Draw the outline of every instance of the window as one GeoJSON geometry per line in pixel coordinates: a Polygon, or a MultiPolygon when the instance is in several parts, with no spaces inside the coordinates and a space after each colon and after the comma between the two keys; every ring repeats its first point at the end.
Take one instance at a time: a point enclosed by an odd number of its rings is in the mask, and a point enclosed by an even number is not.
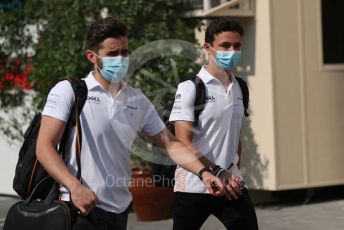
{"type": "Polygon", "coordinates": [[[344,0],[321,0],[322,22],[322,29],[323,45],[322,43],[323,51],[323,64],[344,64],[344,31],[343,26],[344,16],[343,12],[344,6],[344,0]]]}

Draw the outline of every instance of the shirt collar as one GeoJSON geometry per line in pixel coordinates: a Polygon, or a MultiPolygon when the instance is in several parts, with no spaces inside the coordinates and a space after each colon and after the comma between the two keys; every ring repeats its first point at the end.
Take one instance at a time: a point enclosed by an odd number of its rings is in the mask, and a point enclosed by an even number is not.
{"type": "Polygon", "coordinates": [[[202,81],[206,84],[208,84],[210,81],[215,80],[215,76],[214,78],[206,69],[205,66],[202,66],[202,67],[199,73],[198,72],[198,77],[200,77],[202,81]]]}
{"type": "Polygon", "coordinates": [[[85,79],[86,84],[88,88],[88,90],[90,90],[98,86],[101,87],[101,86],[97,81],[94,76],[92,70],[85,79]]]}
{"type": "MultiPolygon", "coordinates": [[[[201,78],[202,81],[206,84],[208,84],[210,81],[215,80],[217,79],[206,70],[205,66],[202,66],[201,70],[200,71],[197,76],[201,78]]],[[[237,81],[233,73],[231,73],[232,77],[231,76],[231,80],[233,83],[237,83],[237,81]]]]}

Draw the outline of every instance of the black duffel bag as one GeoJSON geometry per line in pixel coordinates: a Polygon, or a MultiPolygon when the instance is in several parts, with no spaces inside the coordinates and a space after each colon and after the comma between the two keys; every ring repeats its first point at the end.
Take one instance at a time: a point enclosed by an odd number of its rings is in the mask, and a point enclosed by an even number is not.
{"type": "Polygon", "coordinates": [[[30,196],[25,200],[20,201],[11,206],[7,214],[3,230],[37,230],[41,229],[48,230],[71,230],[77,214],[77,209],[69,202],[59,200],[55,200],[58,194],[58,183],[55,183],[52,188],[45,200],[37,199],[33,199],[35,193],[40,185],[42,185],[46,180],[42,180],[35,188],[30,196]]]}

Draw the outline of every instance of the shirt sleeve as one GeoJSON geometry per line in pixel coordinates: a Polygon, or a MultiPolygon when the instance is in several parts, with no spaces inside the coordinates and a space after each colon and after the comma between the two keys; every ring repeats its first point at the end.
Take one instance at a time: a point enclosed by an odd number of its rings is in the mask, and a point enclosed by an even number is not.
{"type": "Polygon", "coordinates": [[[160,132],[165,128],[165,124],[164,124],[154,106],[146,96],[144,96],[144,108],[145,113],[143,117],[143,124],[142,129],[147,135],[152,136],[153,136],[160,132]]]}
{"type": "Polygon", "coordinates": [[[42,115],[52,117],[63,121],[67,123],[71,109],[73,105],[75,98],[74,92],[71,85],[69,81],[65,80],[60,82],[53,87],[48,95],[46,103],[42,113],[42,115]]]}
{"type": "Polygon", "coordinates": [[[188,80],[179,84],[178,87],[175,97],[175,99],[171,113],[169,120],[170,121],[176,121],[180,120],[189,121],[194,121],[194,104],[196,92],[194,84],[192,81],[188,80]]]}

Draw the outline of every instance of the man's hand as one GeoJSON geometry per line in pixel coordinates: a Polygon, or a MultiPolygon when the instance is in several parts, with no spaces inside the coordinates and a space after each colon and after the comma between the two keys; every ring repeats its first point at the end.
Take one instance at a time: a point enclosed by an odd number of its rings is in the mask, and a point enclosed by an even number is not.
{"type": "Polygon", "coordinates": [[[226,192],[225,194],[228,199],[231,200],[232,198],[237,199],[238,199],[238,196],[242,194],[241,189],[241,184],[238,183],[237,177],[230,173],[226,171],[224,171],[219,175],[219,179],[221,180],[225,187],[226,192]]]}
{"type": "Polygon", "coordinates": [[[226,191],[225,192],[225,188],[220,178],[219,178],[215,176],[211,173],[206,171],[202,174],[203,182],[206,186],[208,190],[210,193],[211,194],[218,197],[221,196],[225,195],[226,191]]]}
{"type": "Polygon", "coordinates": [[[70,189],[71,197],[71,199],[74,205],[80,210],[83,215],[88,215],[96,205],[100,203],[94,192],[80,183],[70,189]]]}

